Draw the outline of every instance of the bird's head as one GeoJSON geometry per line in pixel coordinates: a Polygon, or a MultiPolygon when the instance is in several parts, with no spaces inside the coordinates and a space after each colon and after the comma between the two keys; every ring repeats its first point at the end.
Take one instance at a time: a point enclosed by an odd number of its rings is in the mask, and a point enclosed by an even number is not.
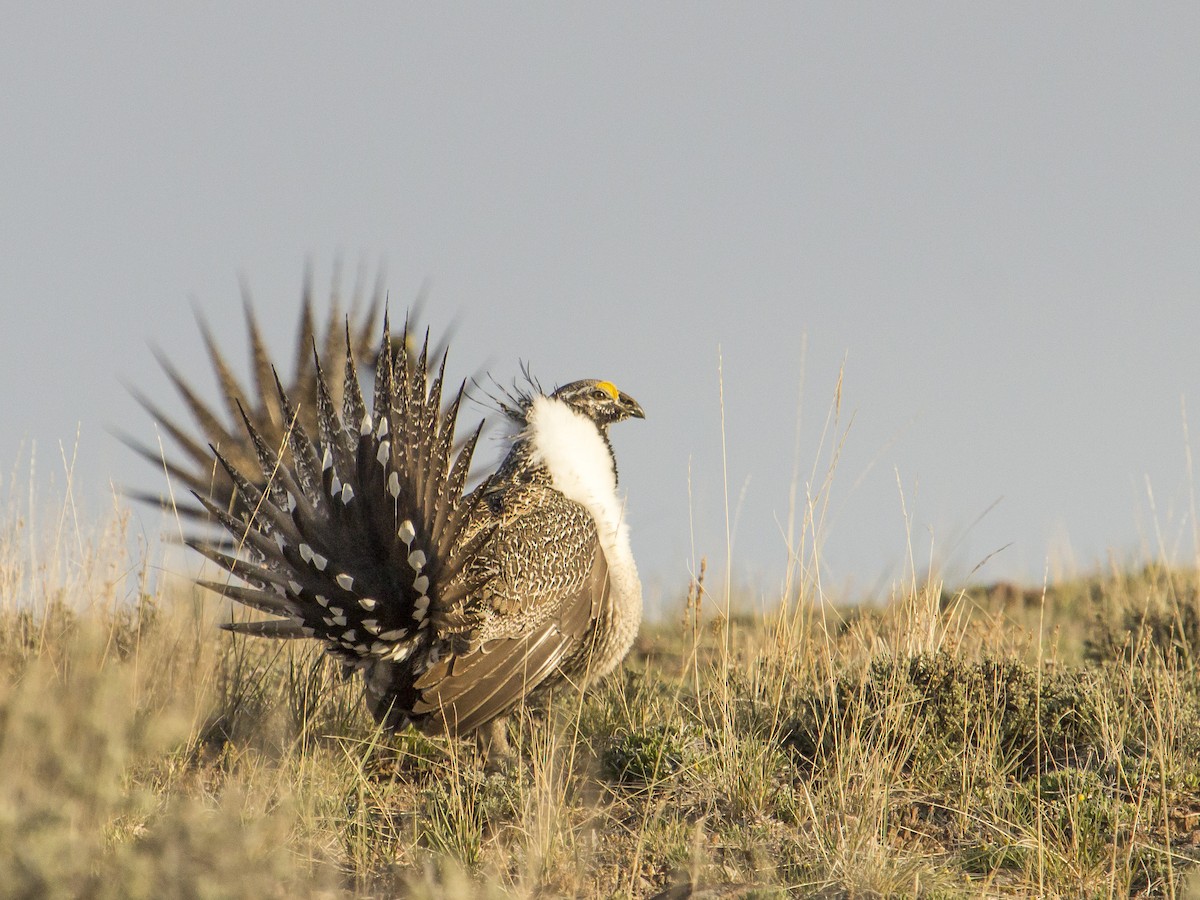
{"type": "Polygon", "coordinates": [[[631,418],[643,419],[645,415],[640,405],[633,398],[617,389],[611,382],[591,379],[586,379],[569,383],[558,388],[550,395],[593,421],[602,428],[612,423],[631,418]]]}

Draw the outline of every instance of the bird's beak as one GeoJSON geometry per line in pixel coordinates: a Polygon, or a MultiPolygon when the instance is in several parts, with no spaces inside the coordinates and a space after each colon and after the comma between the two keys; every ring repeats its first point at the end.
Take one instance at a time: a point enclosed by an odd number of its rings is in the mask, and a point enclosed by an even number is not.
{"type": "Polygon", "coordinates": [[[623,392],[619,392],[619,398],[620,406],[630,418],[645,419],[645,414],[638,402],[623,392]]]}

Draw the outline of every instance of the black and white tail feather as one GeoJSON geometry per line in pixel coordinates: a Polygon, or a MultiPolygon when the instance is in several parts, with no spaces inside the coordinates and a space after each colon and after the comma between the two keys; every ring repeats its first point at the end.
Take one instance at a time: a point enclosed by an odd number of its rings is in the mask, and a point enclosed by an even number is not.
{"type": "MultiPolygon", "coordinates": [[[[132,384],[128,389],[182,451],[182,460],[164,460],[162,452],[124,433],[119,436],[132,449],[192,492],[204,493],[221,508],[234,509],[234,485],[221,467],[216,465],[207,443],[218,446],[237,468],[250,471],[256,464],[256,455],[242,428],[243,417],[249,418],[268,443],[278,445],[283,439],[285,422],[274,385],[278,377],[248,296],[243,304],[250,343],[251,384],[246,390],[219,349],[205,320],[197,316],[213,373],[219,386],[225,413],[205,402],[162,352],[155,351],[156,357],[208,441],[197,439],[132,384]]],[[[383,295],[382,282],[377,283],[370,301],[364,306],[352,301],[350,313],[343,315],[335,291],[328,315],[319,327],[313,309],[312,273],[305,276],[300,326],[297,336],[293,368],[287,392],[291,397],[311,397],[315,391],[314,345],[321,347],[320,358],[339,361],[327,388],[333,398],[342,398],[344,361],[356,371],[369,369],[375,358],[383,295]],[[342,339],[345,331],[350,335],[349,341],[342,339]]],[[[174,509],[187,522],[207,522],[210,516],[203,507],[184,502],[174,509]]],[[[302,407],[300,421],[309,429],[316,428],[315,405],[310,403],[302,407]]],[[[147,492],[131,491],[132,498],[159,504],[165,499],[147,492]]]]}
{"type": "MultiPolygon", "coordinates": [[[[242,418],[258,459],[255,471],[242,471],[215,446],[209,448],[242,498],[231,514],[199,490],[192,492],[208,513],[221,523],[243,553],[226,553],[226,541],[201,538],[188,541],[196,550],[250,586],[203,584],[244,604],[281,618],[227,624],[228,630],[257,636],[318,638],[345,665],[360,668],[379,660],[403,661],[438,631],[434,618],[483,585],[491,575],[470,572],[467,565],[492,534],[485,528],[468,537],[464,533],[483,492],[464,498],[464,488],[481,424],[455,453],[454,438],[465,382],[442,408],[445,354],[431,380],[427,334],[419,354],[394,351],[385,317],[384,334],[376,364],[373,403],[368,411],[348,347],[341,411],[336,408],[314,347],[317,435],[302,426],[299,410],[276,377],[274,388],[285,423],[283,444],[272,447],[243,412],[242,418]]],[[[407,325],[400,347],[409,345],[407,325]]]]}

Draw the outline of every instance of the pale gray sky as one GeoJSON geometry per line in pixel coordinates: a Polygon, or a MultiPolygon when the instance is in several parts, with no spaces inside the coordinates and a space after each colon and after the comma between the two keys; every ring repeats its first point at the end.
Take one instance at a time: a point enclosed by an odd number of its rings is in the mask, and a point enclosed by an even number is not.
{"type": "MultiPolygon", "coordinates": [[[[695,554],[725,557],[718,348],[723,362],[729,495],[740,508],[733,552],[738,569],[776,583],[788,558],[782,533],[794,471],[809,479],[843,359],[842,426],[851,423],[829,498],[824,540],[825,583],[870,590],[900,573],[908,550],[901,486],[919,566],[932,558],[960,577],[999,548],[976,577],[1040,580],[1046,561],[1085,569],[1154,544],[1149,483],[1167,545],[1193,558],[1184,403],[1200,431],[1200,6],[1193,4],[314,4],[4,4],[0,37],[0,219],[4,226],[0,311],[0,390],[4,399],[3,478],[20,480],[36,443],[37,484],[61,478],[58,445],[78,445],[75,497],[96,517],[110,507],[110,481],[157,487],[156,476],[104,430],[114,426],[152,439],[152,425],[120,386],[124,377],[163,402],[175,402],[146,345],[151,341],[208,385],[191,300],[234,351],[243,347],[237,277],[245,274],[276,348],[289,352],[305,258],[326,285],[335,260],[386,262],[393,309],[402,308],[429,282],[428,318],[435,329],[458,321],[451,362],[464,374],[483,361],[503,380],[525,359],[545,382],[606,377],[642,401],[649,418],[614,431],[638,559],[645,575],[681,591],[695,554]]],[[[140,528],[158,530],[157,515],[139,512],[140,528]]]]}

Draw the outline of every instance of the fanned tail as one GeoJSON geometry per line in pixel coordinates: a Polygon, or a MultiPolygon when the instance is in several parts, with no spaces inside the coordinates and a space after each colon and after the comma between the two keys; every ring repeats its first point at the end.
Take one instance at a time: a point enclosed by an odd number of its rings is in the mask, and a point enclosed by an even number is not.
{"type": "MultiPolygon", "coordinates": [[[[455,434],[465,381],[443,407],[444,352],[434,374],[430,373],[428,335],[417,353],[397,351],[408,346],[408,325],[400,342],[393,343],[386,316],[375,362],[371,409],[364,400],[352,333],[346,330],[339,403],[315,340],[311,348],[311,388],[297,390],[284,387],[265,355],[256,363],[257,382],[273,396],[256,398],[255,409],[272,409],[281,425],[274,433],[237,398],[236,406],[245,431],[235,438],[240,454],[227,454],[216,442],[205,454],[205,465],[222,473],[222,489],[190,483],[203,512],[220,524],[228,536],[192,540],[192,546],[245,583],[228,587],[203,581],[241,604],[281,617],[274,620],[230,623],[230,631],[269,637],[312,637],[325,641],[327,650],[351,666],[406,659],[419,649],[428,649],[455,603],[487,580],[489,573],[468,571],[467,564],[489,532],[473,525],[472,513],[484,492],[463,493],[480,429],[455,449],[455,434]]],[[[211,419],[212,438],[230,440],[229,433],[211,419]]],[[[252,337],[257,357],[261,342],[252,337]]]]}

